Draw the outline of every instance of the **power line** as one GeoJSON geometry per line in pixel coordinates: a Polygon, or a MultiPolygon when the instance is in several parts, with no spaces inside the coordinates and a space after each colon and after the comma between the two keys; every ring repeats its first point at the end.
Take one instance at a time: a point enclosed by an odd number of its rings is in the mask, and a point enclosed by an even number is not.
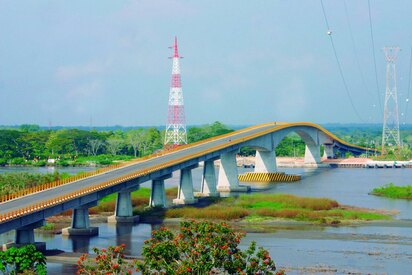
{"type": "Polygon", "coordinates": [[[344,0],[344,6],[346,18],[347,23],[350,35],[353,51],[355,58],[357,67],[362,81],[363,87],[369,95],[373,96],[373,94],[366,83],[364,73],[361,66],[359,61],[357,49],[351,26],[349,14],[347,6],[346,0],[344,0]]]}
{"type": "Polygon", "coordinates": [[[382,106],[381,99],[379,91],[379,85],[377,71],[376,58],[375,53],[373,29],[372,21],[370,4],[370,0],[368,0],[368,11],[369,15],[370,31],[372,46],[373,58],[374,64],[375,78],[377,90],[378,99],[380,110],[382,110],[382,106]]]}
{"type": "Polygon", "coordinates": [[[363,122],[365,122],[360,115],[355,106],[351,96],[349,90],[346,80],[344,76],[341,64],[338,57],[336,49],[334,43],[331,30],[330,29],[329,24],[324,6],[323,2],[324,1],[320,0],[321,5],[328,33],[333,50],[336,61],[338,66],[339,72],[343,82],[345,90],[351,105],[355,113],[359,119],[363,122]]]}
{"type": "Polygon", "coordinates": [[[407,117],[407,115],[408,107],[410,99],[410,94],[411,82],[412,64],[412,46],[411,49],[410,55],[409,70],[409,76],[408,87],[407,91],[406,104],[404,113],[405,121],[407,117]]]}

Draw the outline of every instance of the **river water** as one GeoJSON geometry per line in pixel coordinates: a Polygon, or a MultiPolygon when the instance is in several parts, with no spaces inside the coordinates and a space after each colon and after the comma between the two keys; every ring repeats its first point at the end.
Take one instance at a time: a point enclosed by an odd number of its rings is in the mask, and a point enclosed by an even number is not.
{"type": "MultiPolygon", "coordinates": [[[[412,184],[412,169],[390,169],[338,168],[296,169],[283,169],[286,173],[302,174],[302,181],[293,183],[281,183],[268,185],[252,184],[253,192],[280,193],[287,193],[303,196],[332,198],[343,204],[361,207],[394,210],[400,212],[395,216],[396,222],[379,222],[368,224],[345,226],[329,227],[305,225],[297,226],[286,224],[273,225],[268,232],[262,233],[258,230],[254,233],[248,233],[241,243],[244,247],[253,240],[270,251],[271,256],[275,259],[278,267],[286,269],[287,274],[410,274],[412,269],[412,201],[390,199],[368,195],[373,188],[392,182],[397,185],[407,185],[412,184]]],[[[46,241],[48,249],[59,249],[70,252],[90,252],[93,247],[105,247],[122,243],[126,244],[127,254],[140,255],[144,239],[150,238],[151,231],[156,225],[143,224],[115,226],[102,223],[93,225],[99,227],[99,236],[89,238],[81,237],[68,237],[36,233],[36,241],[46,241]]],[[[74,274],[76,270],[74,266],[66,264],[47,263],[49,274],[74,274]]],[[[194,189],[199,189],[202,171],[201,167],[193,170],[194,189]]],[[[180,177],[176,172],[173,177],[165,182],[166,187],[176,186],[180,177]]],[[[14,232],[9,232],[0,236],[0,242],[14,239],[14,232]]],[[[240,168],[240,174],[249,170],[240,168]]],[[[150,187],[149,182],[142,185],[150,187]]]]}

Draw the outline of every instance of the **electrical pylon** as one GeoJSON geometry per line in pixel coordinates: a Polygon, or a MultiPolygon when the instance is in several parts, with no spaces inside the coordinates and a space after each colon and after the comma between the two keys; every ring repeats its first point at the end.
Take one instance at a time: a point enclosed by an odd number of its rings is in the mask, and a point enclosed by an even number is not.
{"type": "Polygon", "coordinates": [[[173,62],[172,69],[172,76],[169,95],[168,108],[168,121],[166,127],[164,146],[166,148],[172,148],[182,144],[187,144],[187,137],[185,119],[184,104],[182,88],[181,84],[181,80],[179,60],[181,58],[178,53],[177,37],[175,37],[174,46],[173,45],[174,53],[172,57],[173,62]]]}
{"type": "Polygon", "coordinates": [[[386,66],[386,88],[384,110],[383,128],[382,135],[382,153],[385,154],[386,152],[385,146],[395,146],[399,149],[401,147],[400,138],[399,125],[398,104],[397,97],[396,74],[396,66],[397,54],[401,48],[392,46],[384,47],[386,66]]]}

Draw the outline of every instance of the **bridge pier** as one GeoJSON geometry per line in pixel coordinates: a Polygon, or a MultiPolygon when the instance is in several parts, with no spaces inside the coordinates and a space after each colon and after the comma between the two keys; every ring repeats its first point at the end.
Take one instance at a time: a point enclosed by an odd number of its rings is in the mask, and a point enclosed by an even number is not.
{"type": "Polygon", "coordinates": [[[46,243],[44,242],[35,242],[34,233],[34,229],[42,226],[45,225],[45,220],[41,220],[41,221],[36,222],[26,226],[16,229],[15,236],[15,241],[13,242],[7,243],[2,245],[2,250],[6,250],[11,247],[19,247],[31,244],[35,245],[36,249],[41,251],[45,251],[46,249],[46,243]]]}
{"type": "Polygon", "coordinates": [[[329,159],[331,159],[335,157],[335,150],[333,144],[326,144],[322,145],[324,146],[324,158],[329,159]]]}
{"type": "Polygon", "coordinates": [[[221,157],[221,163],[219,169],[218,183],[217,187],[217,191],[222,192],[247,192],[250,188],[247,186],[239,186],[238,175],[238,170],[236,160],[236,155],[239,150],[235,150],[230,152],[222,154],[221,157]]]}
{"type": "Polygon", "coordinates": [[[306,144],[304,162],[306,164],[311,164],[316,165],[320,163],[320,145],[318,144],[306,144]]]}
{"type": "Polygon", "coordinates": [[[151,207],[159,207],[163,208],[166,207],[166,196],[164,184],[164,180],[169,178],[173,176],[170,174],[160,178],[152,180],[152,184],[150,200],[149,205],[151,207]]]}
{"type": "Polygon", "coordinates": [[[254,172],[259,173],[275,173],[277,169],[276,162],[276,155],[275,150],[270,151],[266,151],[256,150],[255,165],[255,167],[254,172]]]}
{"type": "Polygon", "coordinates": [[[192,175],[191,170],[199,166],[198,165],[198,164],[185,168],[181,170],[180,179],[177,198],[173,200],[173,204],[179,205],[180,204],[192,204],[197,202],[197,199],[195,199],[193,190],[193,186],[192,175]]]}
{"type": "Polygon", "coordinates": [[[125,191],[118,192],[116,201],[115,212],[113,216],[109,216],[108,219],[108,223],[134,223],[139,221],[139,216],[137,215],[133,216],[133,210],[131,196],[131,190],[123,190],[125,191]]]}
{"type": "Polygon", "coordinates": [[[71,236],[89,236],[98,235],[99,228],[90,226],[89,218],[89,214],[88,210],[89,208],[97,205],[97,202],[91,202],[93,203],[86,204],[72,210],[72,220],[71,227],[63,228],[62,231],[62,235],[71,236]]]}
{"type": "Polygon", "coordinates": [[[214,163],[214,159],[210,160],[208,160],[204,162],[203,172],[201,186],[201,192],[198,192],[197,195],[207,197],[219,197],[219,193],[217,192],[216,183],[217,185],[216,176],[214,163]]]}

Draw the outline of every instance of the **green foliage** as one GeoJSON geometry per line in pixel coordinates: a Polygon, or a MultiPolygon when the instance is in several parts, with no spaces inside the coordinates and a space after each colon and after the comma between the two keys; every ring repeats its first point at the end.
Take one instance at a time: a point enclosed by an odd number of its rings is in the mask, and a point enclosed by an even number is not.
{"type": "Polygon", "coordinates": [[[10,248],[5,251],[0,251],[0,270],[5,274],[18,274],[30,271],[35,272],[35,274],[46,274],[46,258],[41,252],[37,251],[34,245],[29,245],[18,248],[14,247],[10,248]]]}
{"type": "Polygon", "coordinates": [[[396,186],[392,183],[376,188],[372,189],[372,194],[386,197],[390,198],[403,199],[412,199],[412,185],[402,186],[396,186]]]}
{"type": "Polygon", "coordinates": [[[91,257],[87,254],[83,254],[79,259],[77,263],[78,267],[77,274],[81,275],[100,274],[109,274],[113,275],[118,274],[132,274],[134,267],[133,263],[127,262],[124,258],[124,251],[125,245],[123,244],[119,246],[109,246],[107,249],[103,248],[104,249],[93,248],[93,252],[95,253],[95,257],[91,257]]]}
{"type": "Polygon", "coordinates": [[[198,207],[188,207],[169,209],[166,210],[165,215],[168,218],[190,218],[203,219],[226,220],[237,220],[242,219],[253,222],[274,218],[289,219],[300,221],[305,221],[336,224],[342,221],[359,220],[376,220],[389,219],[389,215],[378,214],[371,211],[355,210],[348,210],[340,207],[336,201],[324,198],[309,198],[283,194],[258,194],[254,195],[242,195],[237,198],[220,199],[213,205],[202,207],[200,212],[198,207]]]}
{"type": "Polygon", "coordinates": [[[20,173],[8,173],[0,174],[0,195],[4,195],[14,193],[18,191],[23,189],[28,188],[62,179],[68,176],[67,174],[61,174],[57,172],[44,174],[22,172],[20,173]]]}
{"type": "Polygon", "coordinates": [[[245,233],[236,232],[225,223],[218,224],[205,221],[182,221],[180,227],[180,232],[176,234],[164,227],[152,232],[152,238],[145,241],[142,254],[144,258],[143,262],[138,262],[137,267],[144,275],[149,274],[250,274],[275,274],[276,267],[267,250],[260,248],[256,251],[256,243],[252,242],[247,250],[243,252],[238,247],[241,239],[245,233]]]}
{"type": "Polygon", "coordinates": [[[229,133],[234,131],[220,122],[217,121],[212,124],[210,124],[200,127],[190,127],[188,130],[188,142],[191,143],[195,142],[212,137],[229,133]]]}
{"type": "Polygon", "coordinates": [[[304,156],[305,150],[305,144],[300,137],[296,134],[290,134],[283,139],[276,148],[276,156],[281,156],[300,157],[304,156]]]}
{"type": "Polygon", "coordinates": [[[54,230],[55,228],[55,224],[53,223],[48,223],[48,222],[43,226],[40,228],[43,230],[54,230]]]}

